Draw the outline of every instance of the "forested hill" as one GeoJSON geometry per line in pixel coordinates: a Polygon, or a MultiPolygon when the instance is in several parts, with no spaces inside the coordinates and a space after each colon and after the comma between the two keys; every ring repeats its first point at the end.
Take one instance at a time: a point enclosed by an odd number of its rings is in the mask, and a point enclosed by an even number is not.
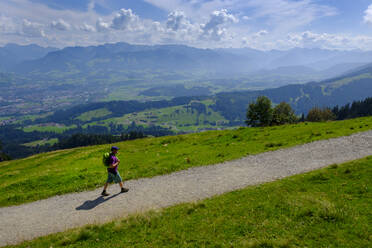
{"type": "Polygon", "coordinates": [[[230,120],[244,120],[247,106],[251,102],[255,100],[258,96],[263,95],[269,97],[274,103],[287,102],[293,107],[297,114],[306,113],[313,107],[332,107],[337,105],[341,106],[354,101],[361,100],[372,96],[372,65],[369,65],[345,75],[344,76],[320,82],[312,82],[305,84],[290,85],[277,88],[257,91],[250,91],[226,93],[220,93],[215,96],[216,103],[214,109],[219,111],[226,118],[230,120]]]}

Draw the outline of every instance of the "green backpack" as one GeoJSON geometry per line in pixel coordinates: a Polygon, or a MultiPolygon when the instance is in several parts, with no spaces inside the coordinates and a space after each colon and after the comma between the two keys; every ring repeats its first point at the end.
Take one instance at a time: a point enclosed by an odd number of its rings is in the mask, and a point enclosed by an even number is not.
{"type": "Polygon", "coordinates": [[[104,166],[109,167],[110,165],[110,154],[109,152],[105,152],[103,155],[103,159],[102,161],[104,166]]]}

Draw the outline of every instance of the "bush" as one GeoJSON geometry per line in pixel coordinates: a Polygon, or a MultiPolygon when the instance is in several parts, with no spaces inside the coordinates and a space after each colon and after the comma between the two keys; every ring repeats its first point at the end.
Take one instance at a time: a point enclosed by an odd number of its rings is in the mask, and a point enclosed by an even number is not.
{"type": "Polygon", "coordinates": [[[298,120],[298,119],[293,110],[289,104],[285,102],[282,102],[274,108],[273,113],[272,125],[279,125],[296,123],[298,120]]]}
{"type": "Polygon", "coordinates": [[[306,120],[312,122],[319,122],[335,120],[336,119],[336,115],[332,112],[330,108],[324,108],[322,109],[317,107],[313,107],[308,113],[306,120]]]}

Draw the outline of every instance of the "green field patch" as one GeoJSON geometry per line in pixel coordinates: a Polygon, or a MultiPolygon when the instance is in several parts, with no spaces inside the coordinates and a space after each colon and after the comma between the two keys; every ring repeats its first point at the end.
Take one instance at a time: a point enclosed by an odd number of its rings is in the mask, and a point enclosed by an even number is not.
{"type": "Polygon", "coordinates": [[[112,114],[112,112],[105,108],[102,108],[98,109],[86,112],[82,114],[75,118],[75,119],[83,121],[89,121],[93,119],[94,118],[99,118],[107,116],[111,114],[112,114]]]}
{"type": "MultiPolygon", "coordinates": [[[[121,117],[111,118],[96,122],[87,123],[82,127],[86,127],[89,125],[100,125],[109,127],[110,122],[119,125],[129,126],[133,121],[137,125],[141,125],[146,126],[155,125],[173,129],[175,132],[182,131],[195,131],[209,129],[217,129],[217,127],[229,123],[220,113],[214,111],[206,105],[206,109],[205,113],[199,113],[197,110],[193,109],[188,105],[180,105],[182,106],[177,106],[158,109],[154,109],[128,114],[121,117]]],[[[209,104],[213,104],[210,101],[209,104]]]]}
{"type": "MultiPolygon", "coordinates": [[[[119,168],[120,173],[125,180],[161,175],[193,167],[213,164],[240,158],[244,156],[293,146],[311,142],[317,140],[334,138],[372,129],[372,117],[367,117],[350,120],[319,123],[304,123],[274,127],[258,128],[243,127],[236,130],[212,131],[176,136],[170,136],[155,138],[148,138],[122,142],[116,144],[120,149],[119,157],[122,162],[119,168]],[[320,135],[313,135],[315,129],[320,135]]],[[[98,146],[84,147],[39,154],[23,159],[7,161],[0,163],[0,206],[8,206],[37,200],[64,193],[82,191],[102,186],[105,181],[106,172],[101,160],[103,152],[108,151],[111,145],[102,145],[98,146]],[[30,188],[24,183],[33,178],[40,178],[46,181],[46,185],[38,185],[38,180],[32,181],[35,183],[34,188],[30,188]],[[4,190],[7,185],[18,183],[10,190],[4,190]],[[58,175],[57,182],[54,177],[48,178],[47,175],[58,175]],[[80,174],[85,175],[83,179],[75,177],[80,174]],[[54,188],[55,184],[62,185],[54,188]]]]}
{"type": "Polygon", "coordinates": [[[53,145],[57,143],[58,142],[58,138],[54,138],[50,139],[44,139],[31,142],[25,143],[23,144],[24,146],[33,147],[45,145],[53,145]]]}
{"type": "Polygon", "coordinates": [[[363,159],[339,165],[335,165],[319,170],[260,185],[252,186],[236,191],[193,203],[182,204],[157,211],[152,211],[127,217],[102,225],[90,225],[43,237],[11,247],[145,247],[275,247],[370,247],[372,230],[371,223],[372,199],[372,157],[363,159]]]}
{"type": "Polygon", "coordinates": [[[24,127],[23,130],[25,132],[31,132],[35,131],[44,132],[49,132],[62,133],[67,130],[70,129],[76,128],[76,125],[74,125],[66,126],[62,124],[50,123],[45,123],[47,124],[32,125],[24,127]]]}

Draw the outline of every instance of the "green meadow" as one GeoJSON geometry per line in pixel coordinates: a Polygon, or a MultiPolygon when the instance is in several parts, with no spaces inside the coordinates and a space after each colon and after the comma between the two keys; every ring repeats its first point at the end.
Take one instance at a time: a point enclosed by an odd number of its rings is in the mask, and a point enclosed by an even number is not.
{"type": "MultiPolygon", "coordinates": [[[[261,128],[251,128],[243,127],[236,130],[214,131],[175,136],[169,136],[157,138],[146,138],[114,144],[120,148],[119,157],[122,162],[119,167],[120,173],[125,180],[159,175],[186,169],[191,167],[207,165],[240,158],[245,156],[311,142],[317,140],[338,137],[372,129],[372,117],[351,120],[319,123],[307,123],[261,128]]],[[[106,178],[106,170],[102,163],[102,154],[110,149],[110,145],[95,146],[56,151],[40,154],[23,159],[1,162],[0,167],[0,206],[16,205],[70,192],[78,192],[102,186],[106,178]]]]}
{"type": "MultiPolygon", "coordinates": [[[[187,109],[187,105],[183,105],[171,107],[147,110],[134,113],[127,114],[120,117],[109,118],[99,121],[94,121],[84,124],[83,127],[85,128],[89,125],[99,125],[109,127],[111,123],[118,125],[120,124],[128,127],[133,121],[137,125],[144,126],[155,125],[165,127],[171,127],[173,131],[180,132],[178,131],[185,132],[196,131],[206,129],[216,129],[224,123],[230,122],[218,113],[214,111],[208,106],[213,103],[210,101],[202,101],[206,106],[206,113],[199,113],[193,110],[187,109]]],[[[105,111],[107,109],[101,109],[87,112],[76,118],[76,119],[90,121],[93,116],[98,117],[108,115],[105,111]]]]}
{"type": "Polygon", "coordinates": [[[24,127],[23,130],[25,132],[34,132],[32,131],[47,132],[62,133],[65,131],[69,129],[76,128],[76,125],[67,126],[58,124],[58,125],[51,124],[49,125],[32,125],[24,127]]]}
{"type": "Polygon", "coordinates": [[[75,118],[82,121],[89,121],[94,118],[97,118],[106,116],[111,114],[112,112],[106,109],[106,108],[103,108],[99,109],[86,112],[75,118]]]}
{"type": "Polygon", "coordinates": [[[144,213],[117,220],[103,225],[90,225],[43,237],[11,247],[100,247],[244,247],[259,248],[322,247],[370,247],[372,240],[372,190],[372,157],[363,159],[340,165],[335,164],[323,169],[304,174],[294,176],[273,182],[254,186],[197,202],[178,205],[161,210],[144,213]]]}
{"type": "Polygon", "coordinates": [[[52,145],[56,144],[58,142],[58,138],[53,138],[51,139],[44,139],[30,142],[22,144],[25,146],[32,147],[33,147],[45,145],[47,144],[52,145]]]}

